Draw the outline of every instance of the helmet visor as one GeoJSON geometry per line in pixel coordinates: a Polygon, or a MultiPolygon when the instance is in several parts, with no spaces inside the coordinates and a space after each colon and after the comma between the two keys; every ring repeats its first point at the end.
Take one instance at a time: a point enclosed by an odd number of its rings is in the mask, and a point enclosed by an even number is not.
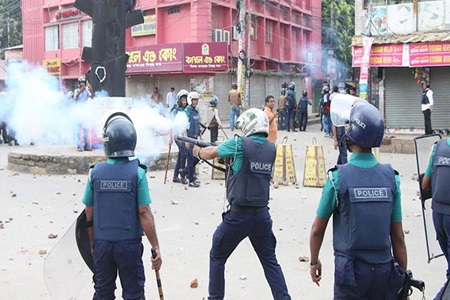
{"type": "Polygon", "coordinates": [[[353,105],[355,101],[358,101],[362,99],[346,94],[336,94],[333,98],[331,102],[330,111],[331,120],[333,124],[337,127],[342,127],[349,124],[350,118],[350,112],[353,105]]]}

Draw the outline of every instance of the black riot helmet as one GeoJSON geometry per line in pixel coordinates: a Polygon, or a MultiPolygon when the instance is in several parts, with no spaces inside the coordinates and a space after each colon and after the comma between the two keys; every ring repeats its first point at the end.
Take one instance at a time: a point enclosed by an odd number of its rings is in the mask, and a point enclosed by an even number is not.
{"type": "Polygon", "coordinates": [[[309,96],[308,95],[308,92],[305,90],[302,91],[302,96],[305,97],[309,96]]]}
{"type": "Polygon", "coordinates": [[[103,130],[103,146],[104,152],[106,157],[110,158],[129,157],[133,157],[137,141],[137,137],[136,130],[130,118],[124,113],[120,112],[116,112],[109,116],[105,123],[103,130]]]}

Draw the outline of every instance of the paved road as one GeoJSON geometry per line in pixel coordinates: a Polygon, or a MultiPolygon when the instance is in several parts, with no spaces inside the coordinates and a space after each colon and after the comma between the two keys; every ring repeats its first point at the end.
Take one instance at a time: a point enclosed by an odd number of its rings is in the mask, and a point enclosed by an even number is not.
{"type": "MultiPolygon", "coordinates": [[[[51,298],[47,291],[43,274],[45,255],[39,255],[40,250],[50,251],[83,208],[80,201],[85,185],[86,176],[80,175],[57,176],[22,174],[7,170],[7,155],[12,147],[0,145],[0,218],[5,228],[0,230],[0,299],[28,299],[47,300],[51,298]],[[49,239],[48,234],[59,234],[57,239],[49,239]]],[[[201,188],[197,189],[186,189],[181,185],[170,182],[163,185],[164,171],[152,172],[148,174],[156,222],[163,258],[161,274],[166,299],[201,299],[207,296],[208,272],[208,254],[214,229],[220,222],[225,193],[223,182],[211,180],[211,169],[204,163],[200,167],[201,188]],[[190,281],[198,278],[199,286],[195,289],[190,288],[190,281]]],[[[277,255],[284,272],[293,299],[332,299],[333,265],[331,226],[327,231],[321,255],[324,270],[321,286],[317,287],[310,281],[307,262],[299,262],[299,256],[309,256],[309,233],[321,191],[317,188],[308,188],[292,185],[272,189],[271,211],[274,223],[274,231],[278,241],[277,255]]],[[[409,268],[413,270],[415,277],[423,279],[427,283],[426,297],[431,300],[445,279],[445,260],[441,257],[427,264],[420,204],[417,196],[418,184],[413,179],[416,169],[414,155],[380,153],[381,162],[389,162],[400,172],[402,181],[403,214],[409,258],[409,268]]],[[[262,270],[249,242],[245,240],[230,257],[226,270],[226,299],[271,299],[271,295],[262,270]]],[[[313,138],[317,139],[318,144],[323,145],[327,167],[332,167],[337,157],[337,152],[332,147],[332,139],[324,137],[318,125],[311,125],[308,132],[288,133],[288,141],[292,144],[295,155],[295,165],[298,181],[302,181],[306,146],[311,144],[313,138]]],[[[153,273],[149,265],[149,248],[146,242],[147,299],[157,299],[157,291],[153,273]]],[[[78,299],[91,299],[92,287],[88,282],[85,288],[78,299]]],[[[422,299],[416,291],[410,299],[422,299]]],[[[279,135],[279,141],[287,133],[282,131],[279,135]]],[[[62,282],[65,286],[71,282],[62,282]]]]}

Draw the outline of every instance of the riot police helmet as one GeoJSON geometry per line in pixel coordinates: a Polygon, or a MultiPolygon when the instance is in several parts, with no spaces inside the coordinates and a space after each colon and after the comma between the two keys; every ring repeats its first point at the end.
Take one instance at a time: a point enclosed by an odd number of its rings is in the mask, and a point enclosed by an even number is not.
{"type": "Polygon", "coordinates": [[[263,133],[267,137],[269,133],[269,122],[267,116],[263,110],[255,108],[251,108],[243,112],[237,120],[236,124],[236,128],[241,129],[245,137],[247,137],[251,135],[259,133],[263,133]]]}
{"type": "Polygon", "coordinates": [[[86,84],[87,82],[87,80],[85,76],[81,76],[78,78],[78,82],[79,84],[83,82],[86,84]]]}
{"type": "Polygon", "coordinates": [[[288,86],[288,90],[295,91],[295,88],[296,86],[294,82],[290,82],[288,86]]]}
{"type": "Polygon", "coordinates": [[[189,93],[187,90],[183,89],[179,91],[177,95],[177,104],[180,108],[182,105],[181,101],[182,97],[185,97],[187,101],[187,97],[189,93]]]}
{"type": "Polygon", "coordinates": [[[308,95],[308,92],[305,90],[302,91],[302,96],[305,97],[309,96],[308,95]]]}
{"type": "Polygon", "coordinates": [[[217,107],[218,101],[218,97],[214,95],[215,96],[212,96],[209,102],[210,106],[213,107],[217,107]]]}
{"type": "Polygon", "coordinates": [[[198,92],[194,91],[191,92],[190,91],[187,97],[187,99],[188,105],[192,105],[192,101],[193,99],[197,99],[197,101],[200,97],[200,94],[198,92]]]}
{"type": "Polygon", "coordinates": [[[351,109],[349,123],[346,127],[345,136],[351,144],[356,144],[363,148],[368,148],[379,147],[381,146],[384,134],[384,120],[379,110],[374,106],[365,101],[355,101],[351,109]]]}
{"type": "Polygon", "coordinates": [[[124,113],[120,112],[116,112],[109,116],[105,123],[103,130],[103,147],[105,156],[109,158],[132,157],[135,155],[134,153],[137,141],[137,137],[136,130],[132,121],[128,115],[124,113]]]}

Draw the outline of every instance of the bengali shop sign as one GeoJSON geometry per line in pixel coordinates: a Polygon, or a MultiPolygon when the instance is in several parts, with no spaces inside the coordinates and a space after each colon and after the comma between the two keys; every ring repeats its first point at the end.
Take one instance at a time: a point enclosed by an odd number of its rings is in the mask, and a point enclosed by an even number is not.
{"type": "Polygon", "coordinates": [[[416,67],[439,66],[446,66],[450,65],[450,42],[432,42],[428,43],[409,44],[409,63],[410,67],[416,67]]]}
{"type": "Polygon", "coordinates": [[[228,70],[228,47],[226,42],[211,42],[207,43],[187,43],[183,44],[184,50],[184,63],[183,72],[194,72],[215,71],[228,70]]]}
{"type": "Polygon", "coordinates": [[[179,44],[152,45],[127,49],[127,53],[129,56],[126,73],[144,73],[161,72],[182,71],[182,43],[177,43],[179,44]]]}
{"type": "MultiPolygon", "coordinates": [[[[370,52],[369,65],[372,67],[393,67],[402,66],[403,60],[403,44],[380,44],[378,45],[373,45],[370,52]]],[[[352,63],[353,67],[361,67],[363,55],[363,46],[354,46],[353,49],[353,61],[352,63]]]]}
{"type": "Polygon", "coordinates": [[[60,77],[61,75],[61,60],[59,59],[51,59],[49,60],[43,60],[43,65],[47,70],[49,74],[60,77]]]}

